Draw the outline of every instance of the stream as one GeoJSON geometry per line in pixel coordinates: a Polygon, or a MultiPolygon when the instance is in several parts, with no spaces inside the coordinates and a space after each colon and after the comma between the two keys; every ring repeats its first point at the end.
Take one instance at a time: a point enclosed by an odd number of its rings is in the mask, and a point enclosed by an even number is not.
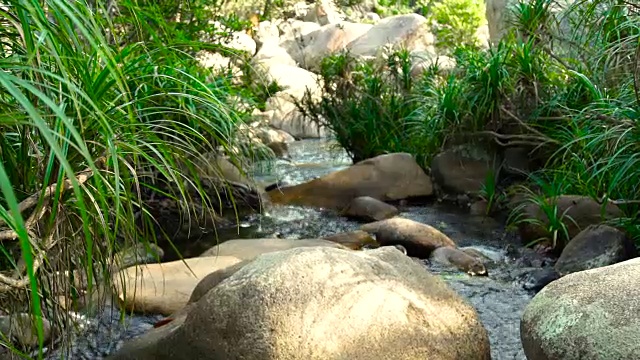
{"type": "MultiPolygon", "coordinates": [[[[487,265],[489,277],[472,277],[458,271],[439,267],[425,263],[429,270],[441,277],[455,290],[475,307],[490,336],[492,360],[526,360],[520,341],[519,323],[521,314],[533,295],[524,289],[520,278],[524,271],[533,267],[522,262],[518,255],[514,255],[513,244],[519,244],[518,240],[506,234],[503,224],[491,219],[473,217],[459,209],[436,203],[423,204],[411,204],[400,208],[400,216],[432,225],[449,236],[461,247],[471,246],[492,258],[493,263],[487,265]]],[[[239,233],[225,234],[224,238],[280,237],[291,238],[314,238],[358,229],[360,224],[320,210],[290,206],[273,206],[263,215],[253,215],[242,220],[239,233]]],[[[116,351],[124,341],[148,331],[162,316],[125,316],[123,322],[117,309],[106,309],[102,315],[91,320],[86,329],[74,342],[69,353],[63,354],[58,350],[48,352],[46,359],[100,359],[116,351]]],[[[253,173],[256,178],[266,183],[272,183],[278,180],[288,185],[300,183],[350,165],[350,158],[326,140],[303,140],[290,144],[290,159],[264,165],[253,173]]],[[[196,256],[216,243],[216,239],[204,238],[185,248],[184,256],[196,256]]],[[[523,250],[518,246],[515,252],[523,250]]]]}

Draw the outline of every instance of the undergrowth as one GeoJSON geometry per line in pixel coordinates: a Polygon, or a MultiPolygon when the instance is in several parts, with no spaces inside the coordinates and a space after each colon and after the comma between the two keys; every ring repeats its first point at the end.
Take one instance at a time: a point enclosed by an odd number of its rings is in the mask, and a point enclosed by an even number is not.
{"type": "MultiPolygon", "coordinates": [[[[235,110],[230,104],[235,92],[229,77],[201,67],[193,56],[200,50],[229,51],[217,45],[229,32],[220,28],[211,29],[211,17],[203,1],[193,1],[190,8],[177,1],[132,1],[97,3],[57,0],[6,0],[0,12],[2,46],[0,50],[0,206],[0,240],[4,257],[0,271],[0,309],[7,314],[30,313],[36,325],[40,352],[29,355],[15,346],[11,338],[1,339],[2,345],[28,358],[40,358],[45,344],[43,318],[52,323],[56,346],[66,346],[76,322],[67,310],[79,295],[92,293],[93,287],[108,286],[114,266],[113,256],[118,250],[141,244],[149,250],[158,237],[171,236],[162,232],[161,221],[153,216],[158,202],[169,201],[185,222],[197,223],[220,218],[224,200],[231,202],[231,213],[236,209],[234,193],[227,189],[220,169],[208,162],[208,169],[200,168],[194,160],[202,156],[226,156],[233,164],[242,165],[244,155],[257,150],[236,141],[236,134],[246,115],[235,110]],[[78,276],[87,280],[87,290],[74,288],[78,276]],[[202,33],[214,34],[214,39],[202,40],[202,33]]],[[[227,27],[241,26],[231,17],[226,19],[227,27]]]]}
{"type": "MultiPolygon", "coordinates": [[[[415,154],[421,165],[427,167],[433,157],[445,147],[473,143],[492,143],[500,148],[519,147],[526,149],[533,164],[540,164],[523,184],[533,192],[527,201],[546,206],[546,200],[563,194],[584,195],[601,202],[612,201],[622,209],[625,217],[616,221],[640,244],[640,230],[636,221],[640,196],[640,116],[640,9],[638,5],[610,0],[579,1],[565,9],[549,0],[519,1],[511,9],[513,22],[509,31],[497,46],[485,50],[472,45],[455,46],[449,50],[456,63],[454,69],[439,69],[435,63],[420,75],[410,76],[412,63],[408,52],[403,50],[390,55],[386,63],[354,59],[348,54],[338,54],[324,60],[321,74],[325,85],[320,103],[308,100],[300,106],[312,117],[335,132],[337,139],[355,161],[390,152],[404,151],[415,154]],[[562,189],[559,194],[544,189],[562,189]]],[[[554,245],[561,247],[566,241],[561,223],[555,225],[554,245]]],[[[550,208],[543,210],[553,216],[552,223],[561,217],[550,208]]],[[[493,195],[496,183],[487,186],[493,195]]],[[[500,196],[484,194],[494,200],[500,196]]]]}

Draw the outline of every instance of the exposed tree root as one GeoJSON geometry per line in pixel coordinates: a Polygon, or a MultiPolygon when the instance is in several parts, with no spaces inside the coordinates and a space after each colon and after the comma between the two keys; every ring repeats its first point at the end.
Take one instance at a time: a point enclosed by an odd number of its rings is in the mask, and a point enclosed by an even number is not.
{"type": "MultiPolygon", "coordinates": [[[[44,237],[44,241],[37,236],[35,229],[39,222],[49,209],[45,204],[55,194],[59,183],[55,183],[33,194],[21,202],[18,207],[19,211],[22,213],[36,206],[38,203],[42,203],[41,208],[34,210],[26,221],[25,226],[28,234],[32,249],[36,252],[33,265],[34,273],[41,266],[48,251],[56,245],[55,236],[54,231],[44,237]]],[[[25,269],[21,269],[15,276],[11,277],[0,274],[0,292],[5,292],[16,289],[24,289],[29,285],[30,279],[26,274],[22,274],[25,269]]],[[[95,173],[90,167],[78,173],[75,177],[78,184],[82,185],[88,181],[95,173]]],[[[0,231],[0,241],[15,240],[18,238],[17,232],[11,228],[0,231]]],[[[65,192],[73,187],[73,182],[66,178],[61,185],[61,193],[65,192]]],[[[106,158],[103,157],[98,159],[95,163],[98,167],[105,163],[106,158]]],[[[0,220],[0,226],[6,225],[6,222],[0,220]]]]}

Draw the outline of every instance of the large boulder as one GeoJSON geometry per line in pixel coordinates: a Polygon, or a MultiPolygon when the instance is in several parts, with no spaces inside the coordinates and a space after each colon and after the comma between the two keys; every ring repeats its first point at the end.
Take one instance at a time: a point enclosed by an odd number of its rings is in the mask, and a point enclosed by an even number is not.
{"type": "Polygon", "coordinates": [[[304,94],[304,88],[290,89],[279,92],[267,100],[265,106],[265,110],[262,114],[268,122],[270,126],[284,131],[299,139],[310,138],[318,138],[325,137],[327,132],[325,128],[320,126],[309,119],[297,108],[295,101],[300,99],[304,94]]]}
{"type": "Polygon", "coordinates": [[[231,34],[229,39],[225,39],[222,43],[222,45],[239,52],[244,52],[252,56],[256,53],[257,45],[250,35],[243,31],[238,31],[231,34]]]}
{"type": "Polygon", "coordinates": [[[283,22],[278,26],[282,34],[280,37],[281,41],[281,45],[288,51],[291,50],[284,44],[293,44],[289,41],[301,38],[312,32],[313,32],[321,28],[319,24],[312,22],[308,22],[292,19],[283,22]]]}
{"type": "Polygon", "coordinates": [[[497,173],[497,169],[496,165],[500,162],[495,160],[483,151],[470,147],[459,147],[447,150],[435,156],[432,161],[431,166],[432,175],[434,180],[445,193],[459,194],[476,193],[481,190],[487,179],[487,177],[497,173]]]}
{"type": "Polygon", "coordinates": [[[337,247],[342,248],[342,246],[336,242],[324,239],[299,239],[261,238],[263,239],[235,239],[226,241],[209,249],[199,256],[203,257],[218,256],[238,258],[244,260],[251,260],[260,255],[266,253],[291,249],[299,247],[317,247],[321,246],[330,247],[337,247]]]}
{"type": "MultiPolygon", "coordinates": [[[[277,41],[273,41],[269,40],[264,44],[252,59],[255,62],[264,66],[268,66],[270,64],[278,64],[286,66],[297,66],[296,62],[283,47],[279,46],[277,41]]],[[[277,81],[280,76],[274,70],[273,80],[277,81]]],[[[281,85],[285,84],[288,79],[279,79],[284,80],[281,85]]]]}
{"type": "Polygon", "coordinates": [[[602,225],[590,225],[582,231],[569,242],[563,250],[558,260],[555,265],[555,268],[559,274],[564,275],[571,273],[610,265],[630,259],[637,255],[634,242],[621,231],[608,225],[600,224],[602,225]]]}
{"type": "Polygon", "coordinates": [[[362,36],[348,44],[347,49],[351,54],[362,57],[378,57],[384,49],[398,49],[402,48],[411,51],[426,51],[431,53],[435,53],[435,38],[431,32],[427,19],[420,15],[416,14],[408,14],[392,16],[381,20],[362,36]]]}
{"type": "Polygon", "coordinates": [[[346,16],[337,5],[335,1],[331,0],[319,0],[315,1],[315,5],[305,16],[304,20],[309,21],[316,22],[321,25],[333,24],[340,23],[345,20],[346,16]]]}
{"type": "Polygon", "coordinates": [[[114,284],[116,294],[122,308],[128,311],[143,313],[169,315],[179,310],[186,305],[193,290],[202,279],[209,274],[236,264],[243,260],[232,256],[213,256],[187,259],[158,264],[148,264],[129,267],[113,275],[112,283],[114,284]]]}
{"type": "Polygon", "coordinates": [[[513,175],[526,175],[530,173],[532,168],[532,158],[530,154],[530,150],[524,147],[509,147],[503,150],[503,164],[502,169],[507,173],[513,175]]]}
{"type": "Polygon", "coordinates": [[[276,143],[280,143],[289,144],[295,141],[294,137],[288,133],[282,130],[279,130],[268,127],[258,127],[255,131],[256,136],[261,142],[265,144],[276,143]]]}
{"type": "Polygon", "coordinates": [[[257,44],[260,49],[265,43],[274,42],[276,43],[279,42],[280,32],[276,22],[273,22],[268,20],[259,22],[258,25],[253,28],[253,37],[257,44]]]}
{"type": "Polygon", "coordinates": [[[569,360],[596,359],[607,360],[640,358],[640,295],[640,259],[634,259],[613,265],[571,274],[550,283],[536,295],[526,308],[521,321],[521,338],[526,355],[529,360],[569,360]]]}
{"type": "Polygon", "coordinates": [[[429,196],[433,194],[433,187],[430,179],[409,153],[394,153],[382,155],[356,163],[348,168],[327,175],[302,184],[268,191],[268,195],[273,203],[308,206],[341,210],[357,197],[368,196],[383,201],[392,201],[415,197],[429,196]]]}
{"type": "Polygon", "coordinates": [[[171,322],[129,342],[109,359],[115,360],[244,359],[324,359],[455,360],[490,360],[490,347],[487,333],[480,322],[475,309],[462,299],[441,280],[395,249],[387,247],[363,252],[321,247],[295,249],[262,255],[220,282],[171,322]]]}
{"type": "Polygon", "coordinates": [[[408,219],[399,217],[393,218],[374,222],[361,226],[361,230],[375,235],[378,243],[383,246],[400,245],[406,249],[409,256],[425,259],[429,258],[432,252],[436,249],[442,247],[456,248],[455,242],[442,232],[432,226],[408,219]]]}
{"type": "Polygon", "coordinates": [[[301,37],[286,41],[283,43],[286,49],[301,66],[312,71],[319,71],[321,62],[326,57],[345,49],[347,45],[364,34],[371,29],[372,25],[347,22],[339,24],[334,24],[326,25],[319,29],[301,37]]]}
{"type": "Polygon", "coordinates": [[[319,79],[317,75],[309,71],[290,64],[282,63],[277,57],[272,60],[263,60],[256,65],[256,70],[262,70],[257,80],[265,84],[269,84],[273,82],[277,83],[282,90],[294,96],[300,101],[308,89],[312,94],[316,94],[320,91],[318,84],[319,79]]]}
{"type": "Polygon", "coordinates": [[[184,314],[188,313],[192,306],[192,304],[198,301],[212,289],[227,278],[231,276],[245,266],[253,261],[253,259],[249,260],[244,260],[231,266],[213,272],[203,278],[193,290],[186,306],[171,315],[167,320],[173,320],[173,318],[177,318],[184,314]]]}
{"type": "Polygon", "coordinates": [[[395,216],[400,212],[396,207],[369,196],[364,196],[353,199],[351,203],[341,212],[343,216],[367,222],[384,220],[395,216]]]}
{"type": "Polygon", "coordinates": [[[570,239],[574,238],[582,230],[591,225],[597,225],[607,220],[611,220],[622,216],[623,214],[616,204],[609,202],[601,204],[589,197],[577,195],[563,195],[555,198],[549,198],[544,201],[544,207],[539,203],[525,203],[519,211],[521,218],[527,220],[519,223],[518,227],[520,235],[523,241],[528,243],[541,239],[548,239],[552,238],[552,234],[548,231],[550,222],[547,214],[552,207],[557,207],[558,219],[553,220],[562,222],[566,228],[570,239]]]}

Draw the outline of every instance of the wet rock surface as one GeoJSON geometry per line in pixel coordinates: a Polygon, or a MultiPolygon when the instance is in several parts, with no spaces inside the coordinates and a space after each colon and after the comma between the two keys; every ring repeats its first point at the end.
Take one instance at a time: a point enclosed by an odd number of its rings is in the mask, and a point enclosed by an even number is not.
{"type": "Polygon", "coordinates": [[[395,217],[391,219],[373,222],[363,225],[361,229],[375,235],[378,242],[383,246],[392,245],[400,245],[407,249],[409,256],[423,259],[428,258],[435,249],[442,247],[455,247],[456,245],[454,241],[437,229],[429,225],[409,219],[399,217],[395,217]]]}
{"type": "MultiPolygon", "coordinates": [[[[519,335],[520,317],[533,294],[523,288],[522,276],[543,266],[548,260],[529,255],[533,260],[522,260],[522,250],[506,251],[518,241],[506,235],[503,227],[497,222],[489,218],[472,217],[459,210],[436,204],[410,204],[398,205],[399,216],[433,226],[453,240],[460,248],[471,246],[495,261],[487,262],[489,277],[472,277],[457,270],[422,261],[432,272],[440,276],[476,309],[483,324],[489,334],[492,358],[525,360],[519,335]]],[[[240,238],[275,237],[299,239],[320,238],[340,233],[358,230],[362,224],[342,217],[336,213],[310,208],[291,206],[274,206],[261,216],[255,215],[243,220],[240,237],[236,231],[232,237],[240,238]]],[[[344,153],[334,151],[333,144],[320,140],[305,140],[290,144],[290,160],[280,160],[256,170],[256,175],[264,183],[280,181],[291,185],[300,183],[349,166],[349,161],[344,153]]],[[[142,334],[153,326],[163,316],[124,316],[124,323],[119,322],[119,313],[115,310],[112,315],[108,312],[75,342],[71,353],[62,357],[66,359],[101,359],[119,349],[124,341],[142,334]]],[[[212,236],[199,241],[209,248],[216,244],[216,239],[212,236]]],[[[60,350],[49,354],[47,359],[60,359],[60,350]]]]}
{"type": "Polygon", "coordinates": [[[338,210],[346,207],[356,198],[368,196],[383,201],[394,201],[417,197],[425,197],[433,194],[431,179],[417,163],[409,153],[390,153],[364,160],[339,171],[332,171],[318,178],[309,180],[296,185],[275,189],[268,192],[269,199],[273,204],[306,206],[338,210]]]}
{"type": "Polygon", "coordinates": [[[366,196],[353,199],[346,209],[342,213],[343,216],[363,221],[377,221],[387,219],[397,215],[398,211],[397,208],[393,206],[371,197],[366,196]]]}

